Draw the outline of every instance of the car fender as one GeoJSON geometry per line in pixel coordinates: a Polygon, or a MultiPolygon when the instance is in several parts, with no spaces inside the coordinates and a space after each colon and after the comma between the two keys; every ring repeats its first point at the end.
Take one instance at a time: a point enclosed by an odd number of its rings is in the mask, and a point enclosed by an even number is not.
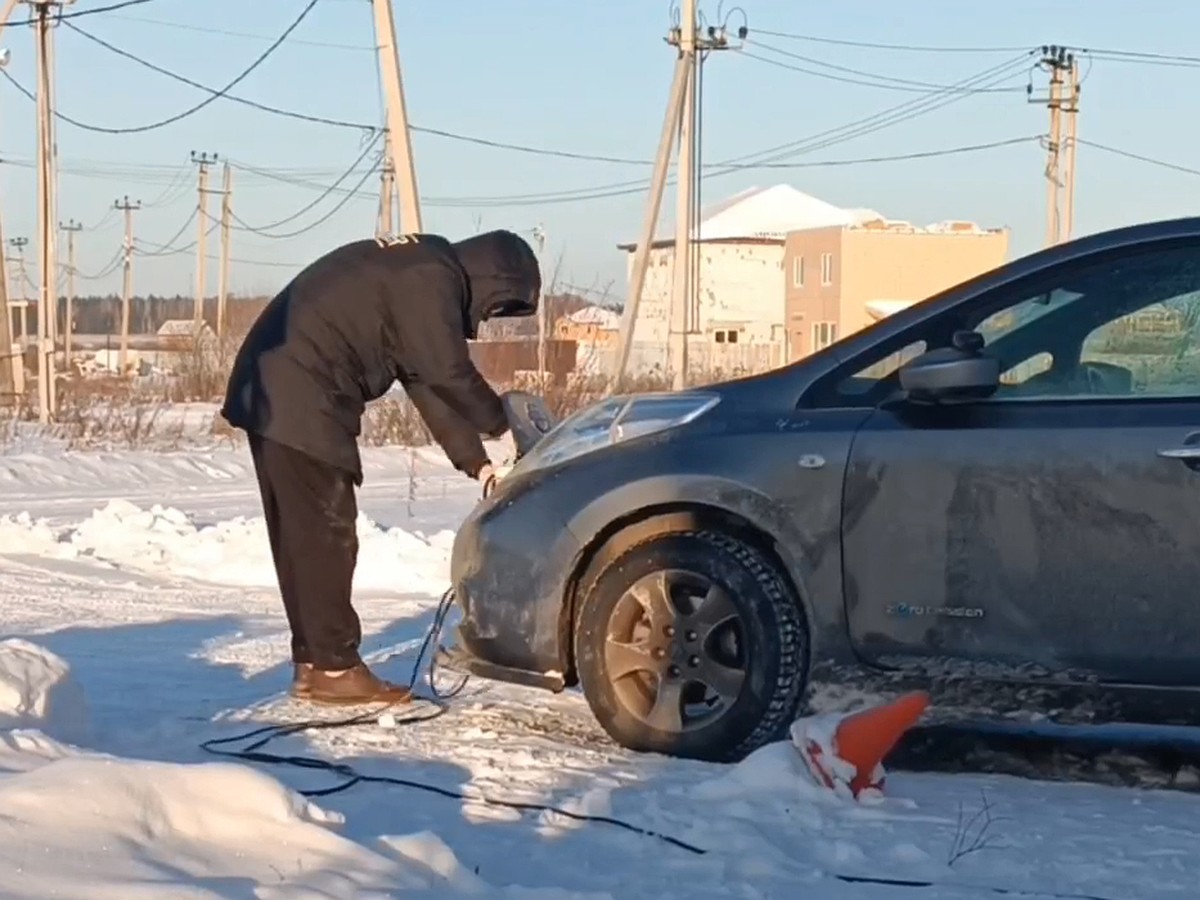
{"type": "MultiPolygon", "coordinates": [[[[747,484],[732,479],[692,473],[655,474],[621,484],[599,494],[567,520],[566,526],[582,548],[585,556],[594,552],[608,535],[637,529],[642,522],[646,537],[655,532],[687,526],[688,507],[701,507],[722,512],[744,521],[773,542],[773,549],[783,565],[806,615],[812,621],[806,587],[809,571],[808,562],[794,553],[792,548],[804,546],[805,538],[800,534],[787,510],[768,495],[747,484]]],[[[630,539],[636,542],[641,537],[635,534],[630,539]]]]}

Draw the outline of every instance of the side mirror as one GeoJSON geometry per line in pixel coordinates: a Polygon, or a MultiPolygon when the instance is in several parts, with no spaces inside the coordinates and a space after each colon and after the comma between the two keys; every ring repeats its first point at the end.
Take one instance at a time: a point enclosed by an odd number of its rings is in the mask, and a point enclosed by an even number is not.
{"type": "Polygon", "coordinates": [[[922,403],[958,403],[984,399],[990,396],[1000,387],[1000,360],[982,355],[983,337],[974,332],[957,332],[953,338],[953,346],[929,351],[911,360],[899,370],[899,380],[910,401],[922,403]]]}

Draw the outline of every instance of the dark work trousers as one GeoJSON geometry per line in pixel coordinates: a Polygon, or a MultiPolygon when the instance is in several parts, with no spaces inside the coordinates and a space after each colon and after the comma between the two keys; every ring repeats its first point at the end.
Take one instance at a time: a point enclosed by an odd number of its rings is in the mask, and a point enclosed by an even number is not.
{"type": "Polygon", "coordinates": [[[296,449],[250,434],[250,447],[261,493],[265,519],[281,594],[292,636],[292,656],[295,663],[311,663],[319,670],[342,670],[360,663],[361,624],[350,600],[358,549],[356,529],[357,509],[353,476],[296,449]]]}

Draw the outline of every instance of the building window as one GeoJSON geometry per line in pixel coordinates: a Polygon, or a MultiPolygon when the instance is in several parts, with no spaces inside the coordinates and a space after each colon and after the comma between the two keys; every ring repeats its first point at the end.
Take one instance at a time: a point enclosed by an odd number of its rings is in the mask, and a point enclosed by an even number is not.
{"type": "Polygon", "coordinates": [[[718,330],[713,332],[715,343],[738,343],[739,332],[737,330],[730,329],[726,330],[718,330]]]}
{"type": "Polygon", "coordinates": [[[821,256],[821,284],[827,286],[832,284],[832,270],[833,264],[832,253],[823,253],[821,256]]]}
{"type": "Polygon", "coordinates": [[[834,322],[818,322],[813,324],[812,329],[812,342],[813,352],[821,350],[829,346],[838,340],[838,325],[834,322]]]}
{"type": "Polygon", "coordinates": [[[800,288],[804,286],[804,273],[805,275],[804,259],[802,256],[798,256],[793,259],[793,281],[794,287],[800,288]]]}

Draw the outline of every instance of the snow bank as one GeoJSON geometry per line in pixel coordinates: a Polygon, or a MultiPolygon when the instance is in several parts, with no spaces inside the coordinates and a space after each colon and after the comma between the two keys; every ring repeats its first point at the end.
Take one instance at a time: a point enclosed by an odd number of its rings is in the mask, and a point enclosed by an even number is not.
{"type": "Polygon", "coordinates": [[[69,741],[86,740],[90,730],[90,716],[82,688],[75,682],[65,661],[44,648],[16,638],[0,642],[0,729],[8,730],[38,727],[47,733],[69,741]]]}
{"type": "Polygon", "coordinates": [[[246,767],[220,763],[189,765],[124,760],[100,756],[72,755],[0,780],[0,868],[6,872],[5,896],[78,896],[86,883],[88,897],[164,896],[164,883],[186,880],[195,883],[194,896],[228,896],[219,883],[243,879],[259,883],[280,882],[274,896],[299,896],[300,885],[317,879],[332,888],[331,874],[354,870],[355,877],[337,876],[339,891],[350,897],[373,881],[382,890],[396,866],[322,827],[339,821],[267,776],[246,767]]]}
{"type": "Polygon", "coordinates": [[[149,483],[167,485],[176,490],[191,487],[207,487],[253,480],[253,471],[248,452],[220,449],[203,451],[175,452],[131,450],[68,452],[58,448],[53,453],[34,442],[29,448],[10,448],[0,454],[0,491],[34,489],[40,492],[71,489],[92,489],[100,485],[113,490],[141,487],[149,483]]]}
{"type": "MultiPolygon", "coordinates": [[[[177,509],[155,505],[145,510],[125,500],[114,500],[75,525],[59,529],[25,514],[0,517],[0,552],[66,559],[91,559],[114,567],[237,586],[275,587],[276,581],[265,524],[261,517],[241,517],[212,524],[201,524],[177,509]]],[[[398,528],[381,528],[363,513],[358,518],[359,556],[355,587],[373,591],[437,594],[445,589],[446,568],[455,533],[447,529],[430,534],[398,528]]]]}
{"type": "Polygon", "coordinates": [[[52,730],[63,722],[86,721],[84,696],[63,660],[41,647],[20,639],[0,643],[0,774],[0,871],[5,872],[1,890],[6,900],[66,896],[134,900],[138,898],[254,896],[274,900],[309,898],[378,898],[414,894],[443,897],[574,898],[578,894],[493,887],[465,867],[442,840],[430,832],[382,837],[374,850],[336,833],[344,818],[313,803],[263,772],[234,763],[184,764],[126,759],[84,751],[59,743],[34,726],[52,730]]]}

